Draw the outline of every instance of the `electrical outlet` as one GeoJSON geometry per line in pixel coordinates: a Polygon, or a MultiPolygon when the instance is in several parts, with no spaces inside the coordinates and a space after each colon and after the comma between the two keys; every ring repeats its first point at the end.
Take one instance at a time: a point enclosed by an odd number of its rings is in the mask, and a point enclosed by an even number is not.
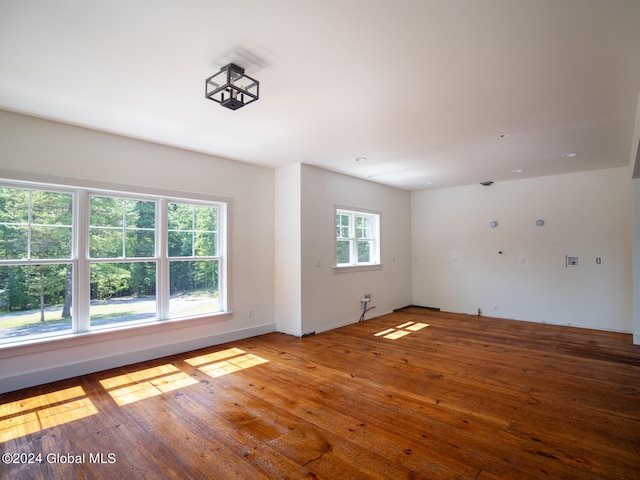
{"type": "Polygon", "coordinates": [[[580,263],[579,261],[579,257],[575,256],[571,256],[567,255],[566,258],[566,266],[569,267],[579,267],[580,263]]]}

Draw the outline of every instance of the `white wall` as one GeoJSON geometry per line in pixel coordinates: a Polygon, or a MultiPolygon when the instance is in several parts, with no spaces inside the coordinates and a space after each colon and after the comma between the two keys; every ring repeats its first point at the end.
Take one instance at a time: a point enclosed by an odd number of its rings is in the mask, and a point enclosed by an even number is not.
{"type": "Polygon", "coordinates": [[[371,318],[411,304],[411,269],[410,196],[408,192],[305,165],[301,166],[301,225],[302,319],[302,333],[319,332],[359,321],[362,310],[360,299],[366,292],[372,295],[370,306],[377,307],[367,314],[366,318],[371,318]],[[333,273],[335,224],[334,208],[335,204],[381,211],[381,255],[382,269],[373,271],[333,273]]]}
{"type": "Polygon", "coordinates": [[[302,332],[301,320],[302,316],[301,296],[302,290],[301,255],[301,218],[300,193],[301,185],[301,164],[296,164],[276,170],[275,177],[275,275],[274,279],[276,327],[278,331],[292,335],[301,336],[302,332]]]}
{"type": "Polygon", "coordinates": [[[2,176],[21,178],[59,177],[91,185],[98,182],[190,193],[231,197],[230,244],[232,262],[229,270],[231,303],[235,313],[207,319],[134,330],[125,340],[116,334],[105,333],[97,344],[96,335],[73,341],[49,342],[37,348],[0,348],[0,392],[100,369],[178,352],[274,330],[274,174],[273,170],[108,134],[0,111],[0,168],[2,176]]]}
{"type": "Polygon", "coordinates": [[[634,333],[633,340],[634,344],[640,344],[640,179],[634,179],[632,182],[633,196],[633,316],[634,320],[633,333],[634,333]]]}
{"type": "Polygon", "coordinates": [[[630,159],[630,169],[633,173],[632,187],[633,201],[633,288],[633,303],[634,333],[633,340],[634,344],[640,344],[640,92],[638,98],[630,159]]]}
{"type": "Polygon", "coordinates": [[[480,308],[484,315],[632,333],[632,271],[631,192],[630,171],[627,167],[614,169],[496,183],[492,187],[473,186],[412,193],[413,303],[449,311],[473,314],[480,308]],[[579,256],[581,265],[575,269],[565,267],[565,255],[579,256]],[[545,225],[541,227],[535,225],[536,219],[544,219],[545,225]],[[489,228],[489,222],[498,221],[498,228],[489,228]],[[602,264],[596,264],[596,257],[602,258],[602,264]]]}

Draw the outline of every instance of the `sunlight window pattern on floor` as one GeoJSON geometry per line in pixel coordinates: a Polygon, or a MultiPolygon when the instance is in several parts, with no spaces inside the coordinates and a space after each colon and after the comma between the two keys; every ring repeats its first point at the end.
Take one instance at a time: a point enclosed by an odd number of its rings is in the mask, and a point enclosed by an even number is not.
{"type": "Polygon", "coordinates": [[[194,357],[185,361],[204,373],[214,378],[238,371],[268,362],[267,360],[237,348],[231,348],[220,352],[194,357]]]}
{"type": "Polygon", "coordinates": [[[374,336],[381,337],[394,340],[405,336],[418,331],[424,328],[429,326],[429,324],[422,323],[409,321],[403,324],[399,325],[394,328],[390,328],[374,334],[374,336]]]}
{"type": "Polygon", "coordinates": [[[49,428],[97,414],[98,411],[91,401],[82,387],[76,386],[4,404],[0,404],[0,438],[2,442],[17,438],[49,428]]]}
{"type": "Polygon", "coordinates": [[[119,406],[123,406],[131,403],[175,390],[198,383],[198,380],[194,379],[171,364],[162,365],[162,366],[136,371],[121,375],[108,378],[100,381],[101,384],[119,406]]]}

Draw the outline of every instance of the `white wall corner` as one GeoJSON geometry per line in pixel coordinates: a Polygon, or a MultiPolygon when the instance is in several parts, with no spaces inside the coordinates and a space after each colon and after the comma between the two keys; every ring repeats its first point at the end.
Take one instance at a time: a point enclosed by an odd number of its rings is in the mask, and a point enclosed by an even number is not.
{"type": "Polygon", "coordinates": [[[634,179],[632,182],[632,189],[633,201],[632,210],[633,214],[632,223],[633,228],[632,233],[633,242],[632,253],[633,263],[632,261],[633,279],[633,322],[634,344],[640,344],[640,179],[634,179]]]}
{"type": "Polygon", "coordinates": [[[636,114],[633,133],[632,138],[631,150],[630,155],[630,169],[634,178],[640,178],[640,109],[640,94],[639,94],[637,103],[636,114]]]}
{"type": "Polygon", "coordinates": [[[295,164],[290,166],[280,168],[275,171],[274,202],[275,231],[274,236],[274,306],[277,331],[298,337],[302,335],[301,302],[301,242],[300,238],[301,226],[301,164],[295,164]]]}

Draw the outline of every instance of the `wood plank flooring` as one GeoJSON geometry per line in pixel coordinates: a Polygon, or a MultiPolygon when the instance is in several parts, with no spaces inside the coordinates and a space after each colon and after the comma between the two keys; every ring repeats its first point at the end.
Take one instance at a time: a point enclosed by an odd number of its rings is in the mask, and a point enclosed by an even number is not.
{"type": "Polygon", "coordinates": [[[276,333],[0,395],[0,450],[3,454],[0,472],[1,479],[268,479],[470,479],[481,480],[548,479],[640,479],[640,347],[631,344],[631,335],[453,314],[410,308],[399,312],[302,339],[276,333]]]}

